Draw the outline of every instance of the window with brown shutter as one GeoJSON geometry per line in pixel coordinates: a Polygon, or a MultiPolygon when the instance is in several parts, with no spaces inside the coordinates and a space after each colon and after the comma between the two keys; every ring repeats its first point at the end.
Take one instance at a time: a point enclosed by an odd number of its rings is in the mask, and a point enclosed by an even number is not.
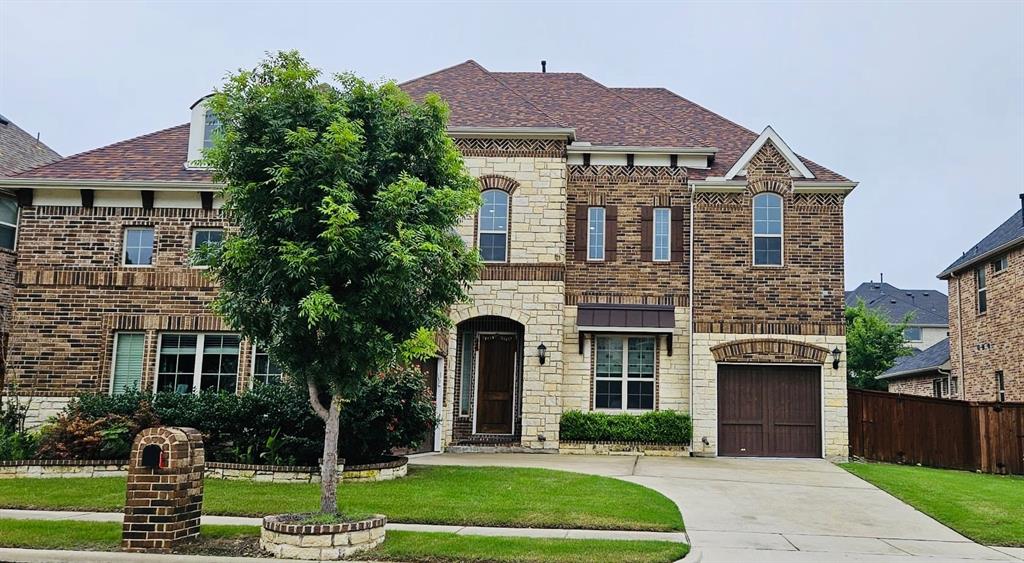
{"type": "Polygon", "coordinates": [[[684,206],[671,206],[671,262],[682,262],[684,259],[684,253],[685,249],[684,244],[685,239],[684,206]]]}
{"type": "Polygon", "coordinates": [[[605,206],[605,261],[615,261],[617,252],[617,206],[613,205],[605,206]]]}
{"type": "Polygon", "coordinates": [[[640,225],[641,230],[640,243],[641,261],[652,261],[653,233],[653,207],[649,206],[640,206],[640,216],[641,218],[640,225]]]}
{"type": "Polygon", "coordinates": [[[587,257],[587,241],[588,211],[588,206],[584,204],[576,204],[575,223],[575,236],[573,253],[575,261],[580,262],[586,261],[587,257]]]}

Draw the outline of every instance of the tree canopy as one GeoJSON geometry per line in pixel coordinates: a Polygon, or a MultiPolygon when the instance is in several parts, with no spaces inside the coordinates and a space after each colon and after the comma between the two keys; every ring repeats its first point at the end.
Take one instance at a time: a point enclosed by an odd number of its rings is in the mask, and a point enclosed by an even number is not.
{"type": "Polygon", "coordinates": [[[913,349],[905,345],[904,331],[910,319],[909,315],[901,323],[892,324],[878,312],[867,307],[863,301],[859,301],[855,306],[845,308],[846,326],[848,381],[852,387],[867,389],[885,389],[887,384],[875,378],[894,366],[897,357],[913,354],[913,349]]]}

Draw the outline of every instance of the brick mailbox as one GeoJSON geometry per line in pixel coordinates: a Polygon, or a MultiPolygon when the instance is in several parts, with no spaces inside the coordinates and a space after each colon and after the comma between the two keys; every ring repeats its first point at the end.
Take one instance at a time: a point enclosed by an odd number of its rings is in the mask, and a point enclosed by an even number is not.
{"type": "Polygon", "coordinates": [[[205,461],[203,441],[199,431],[191,428],[169,427],[153,427],[140,432],[133,442],[128,470],[127,489],[122,534],[122,548],[128,551],[170,551],[179,541],[198,536],[203,495],[203,480],[205,461]]]}

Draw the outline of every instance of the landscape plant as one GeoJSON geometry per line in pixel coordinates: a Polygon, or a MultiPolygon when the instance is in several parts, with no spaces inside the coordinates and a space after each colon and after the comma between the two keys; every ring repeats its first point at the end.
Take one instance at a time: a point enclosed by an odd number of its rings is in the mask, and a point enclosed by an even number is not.
{"type": "Polygon", "coordinates": [[[909,315],[899,323],[892,324],[880,313],[867,307],[863,300],[845,310],[846,328],[848,384],[852,387],[864,389],[886,390],[886,382],[877,380],[878,376],[893,367],[897,358],[911,354],[915,351],[905,344],[904,330],[911,319],[909,315]]]}
{"type": "Polygon", "coordinates": [[[661,444],[690,444],[692,437],[692,421],[688,415],[669,410],[648,412],[640,415],[626,414],[613,414],[597,412],[582,412],[578,410],[564,412],[560,421],[560,438],[565,441],[598,442],[604,441],[643,442],[661,444]]]}
{"type": "Polygon", "coordinates": [[[206,160],[223,187],[224,213],[236,228],[219,247],[206,247],[210,275],[221,287],[213,308],[235,329],[258,344],[291,378],[306,385],[309,403],[325,425],[322,455],[320,512],[337,514],[337,463],[341,410],[369,375],[390,371],[409,358],[406,351],[432,341],[432,331],[448,327],[447,309],[466,297],[466,286],[479,269],[479,257],[457,236],[456,225],[480,206],[479,190],[446,130],[448,109],[435,94],[418,103],[392,83],[372,84],[349,74],[336,75],[330,84],[295,51],[272,54],[253,69],[234,73],[207,103],[220,125],[206,160]]]}

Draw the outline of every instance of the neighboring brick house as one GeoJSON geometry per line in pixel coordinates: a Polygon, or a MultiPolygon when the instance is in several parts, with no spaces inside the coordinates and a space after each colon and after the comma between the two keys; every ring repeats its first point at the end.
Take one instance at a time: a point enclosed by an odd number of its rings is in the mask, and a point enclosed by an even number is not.
{"type": "MultiPolygon", "coordinates": [[[[14,250],[15,249],[19,209],[14,192],[0,189],[0,390],[6,387],[6,368],[4,362],[7,356],[8,323],[13,300],[16,271],[14,250]]],[[[38,138],[23,130],[4,116],[0,114],[0,177],[8,176],[33,167],[49,163],[61,159],[60,155],[43,143],[38,138]]]]}
{"type": "Polygon", "coordinates": [[[899,357],[892,368],[880,375],[877,379],[885,381],[889,392],[941,398],[956,398],[960,397],[959,386],[959,377],[951,375],[950,364],[950,348],[949,339],[945,338],[926,349],[907,356],[899,357]]]}
{"type": "Polygon", "coordinates": [[[861,283],[855,290],[846,292],[846,306],[855,306],[859,301],[863,301],[867,307],[881,314],[892,324],[899,324],[909,317],[904,334],[907,345],[919,351],[927,349],[947,338],[949,333],[948,308],[948,297],[940,291],[930,290],[904,290],[883,282],[872,282],[861,283]]]}
{"type": "MultiPolygon", "coordinates": [[[[672,409],[693,414],[696,452],[707,455],[847,456],[846,379],[843,307],[843,202],[856,183],[795,154],[770,127],[758,135],[662,88],[609,88],[576,73],[498,73],[470,61],[400,85],[415,98],[437,91],[451,105],[450,131],[482,190],[483,208],[459,228],[466,243],[479,248],[487,266],[470,291],[473,300],[450,311],[454,324],[437,367],[440,424],[436,447],[494,445],[540,451],[558,449],[560,413],[570,409],[628,412],[672,409]]],[[[0,183],[19,192],[22,207],[14,356],[23,393],[45,398],[52,410],[77,391],[118,391],[124,384],[186,392],[201,388],[239,389],[278,375],[269,359],[237,336],[206,308],[216,289],[187,263],[187,250],[201,241],[218,241],[225,226],[209,172],[194,166],[210,128],[202,99],[192,107],[192,122],[75,156],[0,183]]]]}
{"type": "Polygon", "coordinates": [[[1020,194],[1022,208],[943,271],[938,277],[948,281],[949,290],[950,346],[950,368],[952,376],[961,382],[957,398],[976,401],[1024,401],[1024,317],[1024,194],[1020,194]]]}

